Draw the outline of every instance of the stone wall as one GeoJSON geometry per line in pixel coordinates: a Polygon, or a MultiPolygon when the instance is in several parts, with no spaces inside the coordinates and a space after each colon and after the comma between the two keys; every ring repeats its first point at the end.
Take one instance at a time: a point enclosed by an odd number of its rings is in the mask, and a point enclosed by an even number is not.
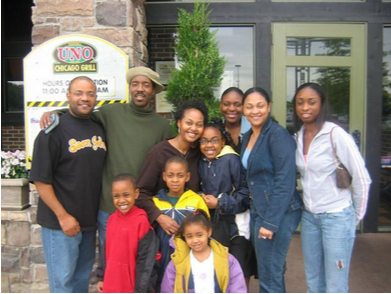
{"type": "Polygon", "coordinates": [[[24,126],[2,126],[1,131],[2,135],[1,140],[2,138],[2,150],[5,151],[23,150],[26,148],[25,147],[24,126]]]}
{"type": "Polygon", "coordinates": [[[62,35],[73,34],[85,34],[99,37],[112,43],[128,54],[130,67],[141,65],[147,65],[148,59],[146,19],[144,4],[145,0],[85,0],[81,1],[59,0],[34,0],[35,5],[32,9],[32,20],[33,24],[32,37],[32,44],[36,46],[48,40],[62,35]]]}
{"type": "Polygon", "coordinates": [[[41,228],[36,222],[36,205],[37,197],[36,192],[31,192],[31,197],[30,201],[33,205],[27,209],[20,211],[9,211],[1,209],[1,216],[1,292],[24,293],[33,292],[49,292],[47,272],[43,251],[41,237],[41,228]]]}
{"type": "MultiPolygon", "coordinates": [[[[41,235],[41,226],[37,224],[36,219],[37,206],[39,197],[34,185],[30,185],[31,190],[30,195],[30,207],[21,211],[11,211],[2,209],[1,214],[1,293],[49,293],[49,288],[46,263],[44,257],[41,235]]],[[[91,276],[90,285],[90,292],[96,292],[96,285],[97,281],[96,274],[96,269],[98,265],[98,243],[96,249],[96,259],[91,276]]]]}

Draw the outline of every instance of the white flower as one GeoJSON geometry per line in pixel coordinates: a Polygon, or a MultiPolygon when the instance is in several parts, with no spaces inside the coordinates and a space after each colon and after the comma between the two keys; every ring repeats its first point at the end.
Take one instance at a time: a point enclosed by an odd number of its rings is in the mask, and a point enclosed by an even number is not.
{"type": "Polygon", "coordinates": [[[4,178],[27,178],[28,176],[28,172],[26,169],[26,154],[24,150],[22,151],[18,150],[13,153],[10,151],[7,152],[1,151],[2,162],[1,177],[4,178]]]}
{"type": "Polygon", "coordinates": [[[23,152],[19,152],[17,156],[17,158],[21,160],[25,160],[26,159],[26,155],[25,151],[21,151],[23,152]]]}
{"type": "Polygon", "coordinates": [[[7,175],[9,174],[9,168],[7,167],[3,167],[1,170],[1,174],[4,175],[2,174],[7,175]]]}
{"type": "Polygon", "coordinates": [[[11,164],[14,166],[19,165],[19,159],[16,158],[12,160],[11,164]]]}

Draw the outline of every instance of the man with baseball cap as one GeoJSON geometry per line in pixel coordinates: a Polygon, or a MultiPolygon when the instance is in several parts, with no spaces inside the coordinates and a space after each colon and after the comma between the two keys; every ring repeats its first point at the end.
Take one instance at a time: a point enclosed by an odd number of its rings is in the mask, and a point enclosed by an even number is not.
{"type": "MultiPolygon", "coordinates": [[[[151,100],[154,95],[162,91],[164,87],[160,82],[160,77],[158,73],[146,67],[140,66],[128,70],[126,77],[128,83],[131,100],[129,104],[124,104],[116,103],[103,106],[93,113],[92,118],[96,120],[102,124],[106,134],[107,149],[106,160],[103,172],[102,185],[102,192],[100,196],[100,205],[98,215],[98,225],[100,246],[104,243],[108,218],[115,210],[112,200],[111,191],[111,180],[117,175],[121,173],[129,173],[137,179],[144,160],[148,151],[157,143],[171,136],[171,129],[167,120],[153,111],[151,104],[151,100]]],[[[46,112],[41,119],[41,127],[46,128],[50,123],[50,112],[46,112]]]]}

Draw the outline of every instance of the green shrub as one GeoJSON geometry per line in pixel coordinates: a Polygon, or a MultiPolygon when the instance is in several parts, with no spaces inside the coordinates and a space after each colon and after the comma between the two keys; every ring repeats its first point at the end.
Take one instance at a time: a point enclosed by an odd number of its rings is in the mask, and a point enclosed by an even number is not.
{"type": "Polygon", "coordinates": [[[214,97],[214,90],[220,86],[226,61],[225,58],[219,56],[219,49],[218,44],[215,38],[215,33],[209,32],[210,25],[207,20],[211,11],[207,11],[208,4],[202,3],[195,3],[193,14],[183,9],[179,9],[179,13],[178,22],[179,26],[177,30],[176,43],[174,47],[179,63],[179,69],[172,71],[172,78],[168,81],[166,97],[167,101],[173,104],[175,109],[184,102],[197,100],[202,101],[208,106],[210,113],[210,117],[218,115],[220,116],[218,100],[214,97]]]}

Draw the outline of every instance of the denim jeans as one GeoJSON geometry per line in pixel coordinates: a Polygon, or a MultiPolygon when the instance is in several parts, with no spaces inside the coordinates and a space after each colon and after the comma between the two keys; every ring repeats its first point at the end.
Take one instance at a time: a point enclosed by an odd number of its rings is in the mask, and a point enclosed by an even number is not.
{"type": "Polygon", "coordinates": [[[277,232],[273,234],[272,240],[259,238],[259,231],[263,224],[263,220],[256,211],[252,201],[251,206],[251,230],[252,240],[257,260],[257,264],[260,292],[267,292],[282,293],[286,292],[284,277],[286,258],[291,240],[300,220],[302,210],[298,209],[294,211],[287,212],[284,216],[277,232]]]}
{"type": "Polygon", "coordinates": [[[42,227],[42,237],[45,259],[47,266],[50,290],[53,293],[88,293],[91,273],[95,258],[96,231],[81,231],[78,235],[71,237],[64,234],[62,230],[54,230],[42,227]]]}
{"type": "Polygon", "coordinates": [[[313,214],[305,210],[302,216],[301,237],[302,249],[304,257],[305,268],[308,292],[313,293],[348,293],[348,282],[349,268],[355,237],[356,217],[352,205],[341,212],[313,214]]]}
{"type": "Polygon", "coordinates": [[[98,213],[97,221],[98,227],[99,250],[99,261],[100,265],[105,253],[104,247],[106,236],[106,231],[108,219],[109,218],[111,214],[106,212],[102,210],[99,210],[98,213]]]}

